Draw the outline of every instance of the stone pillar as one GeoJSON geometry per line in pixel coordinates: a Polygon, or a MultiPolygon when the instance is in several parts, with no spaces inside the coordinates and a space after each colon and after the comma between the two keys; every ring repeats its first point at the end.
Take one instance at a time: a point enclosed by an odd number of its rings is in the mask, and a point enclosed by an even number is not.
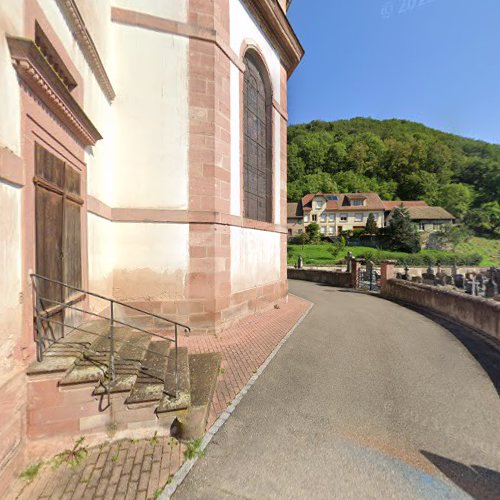
{"type": "Polygon", "coordinates": [[[358,272],[360,268],[360,262],[356,259],[351,259],[351,272],[350,270],[351,278],[351,287],[355,289],[359,287],[359,281],[358,272]]]}
{"type": "Polygon", "coordinates": [[[395,266],[397,262],[392,260],[386,260],[381,262],[381,271],[380,286],[383,287],[387,280],[393,279],[395,276],[395,266]]]}

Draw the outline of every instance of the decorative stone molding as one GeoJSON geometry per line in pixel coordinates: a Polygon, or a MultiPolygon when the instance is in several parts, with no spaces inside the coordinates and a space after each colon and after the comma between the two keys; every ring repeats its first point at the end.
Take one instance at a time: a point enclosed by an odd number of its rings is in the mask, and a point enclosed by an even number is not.
{"type": "Polygon", "coordinates": [[[101,88],[109,101],[112,101],[116,95],[104,67],[94,43],[86,27],[83,19],[74,0],[56,0],[56,1],[81,49],[101,88]]]}
{"type": "Polygon", "coordinates": [[[249,10],[280,55],[289,76],[295,69],[304,55],[304,50],[290,24],[285,13],[284,13],[277,0],[243,0],[249,10]]]}
{"type": "Polygon", "coordinates": [[[13,65],[19,76],[31,90],[47,107],[75,136],[84,146],[93,145],[102,137],[98,131],[37,47],[33,41],[21,38],[7,37],[13,65]]]}

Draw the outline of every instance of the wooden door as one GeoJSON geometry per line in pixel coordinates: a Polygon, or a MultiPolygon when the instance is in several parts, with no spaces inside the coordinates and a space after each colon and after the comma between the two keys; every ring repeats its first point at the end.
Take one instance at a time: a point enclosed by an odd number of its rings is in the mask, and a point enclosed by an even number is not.
{"type": "MultiPolygon", "coordinates": [[[[37,143],[35,149],[35,214],[36,236],[36,274],[77,287],[81,287],[81,234],[80,209],[83,201],[80,197],[80,174],[37,143]]],[[[72,294],[72,290],[57,284],[41,280],[38,284],[38,293],[42,304],[52,320],[49,330],[50,336],[56,339],[61,337],[63,330],[61,325],[64,321],[63,304],[72,294]]]]}

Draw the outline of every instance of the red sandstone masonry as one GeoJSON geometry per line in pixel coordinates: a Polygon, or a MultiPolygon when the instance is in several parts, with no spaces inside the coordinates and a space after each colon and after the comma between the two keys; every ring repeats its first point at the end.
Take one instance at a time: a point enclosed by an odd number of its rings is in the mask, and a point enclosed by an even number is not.
{"type": "MultiPolygon", "coordinates": [[[[130,494],[132,498],[151,498],[156,491],[164,486],[169,476],[174,474],[182,464],[184,447],[165,436],[136,442],[124,441],[107,444],[90,449],[89,457],[76,467],[61,467],[54,471],[48,466],[29,484],[19,478],[11,490],[12,496],[20,499],[57,498],[90,498],[100,493],[105,498],[123,498],[130,494]],[[23,490],[18,498],[16,494],[23,490]]],[[[208,426],[212,425],[281,341],[309,308],[311,303],[290,294],[288,303],[281,305],[280,309],[271,309],[243,319],[217,336],[213,335],[181,337],[181,345],[189,347],[189,353],[218,352],[222,353],[222,364],[210,410],[208,426]]],[[[38,456],[34,455],[29,460],[32,464],[38,456]]],[[[35,442],[29,448],[36,449],[35,442]]]]}

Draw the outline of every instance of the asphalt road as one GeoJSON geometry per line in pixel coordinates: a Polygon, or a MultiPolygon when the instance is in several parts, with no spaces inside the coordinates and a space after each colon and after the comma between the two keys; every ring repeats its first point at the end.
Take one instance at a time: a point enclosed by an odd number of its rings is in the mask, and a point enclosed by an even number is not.
{"type": "Polygon", "coordinates": [[[314,302],[314,308],[280,351],[209,445],[204,458],[200,459],[175,494],[175,499],[284,498],[471,498],[500,499],[500,415],[499,381],[500,355],[491,353],[490,347],[464,328],[453,330],[463,340],[472,339],[474,356],[451,331],[423,315],[377,297],[300,281],[290,281],[290,292],[314,302]]]}

